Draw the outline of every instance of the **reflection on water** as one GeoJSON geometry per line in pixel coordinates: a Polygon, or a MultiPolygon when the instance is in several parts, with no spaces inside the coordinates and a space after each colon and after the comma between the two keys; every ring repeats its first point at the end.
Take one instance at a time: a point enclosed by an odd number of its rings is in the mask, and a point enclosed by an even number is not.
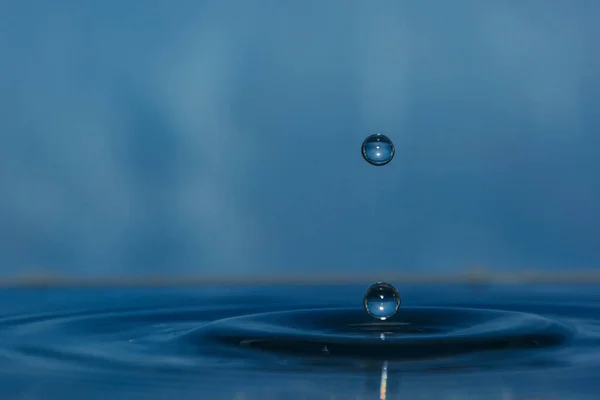
{"type": "Polygon", "coordinates": [[[0,391],[0,398],[63,399],[196,399],[376,399],[421,398],[444,399],[593,399],[600,390],[600,289],[579,287],[563,290],[500,287],[474,292],[459,286],[403,288],[405,304],[391,321],[374,321],[362,310],[362,287],[277,287],[249,288],[164,289],[10,290],[0,291],[0,391]]]}
{"type": "Polygon", "coordinates": [[[380,398],[381,400],[385,400],[387,396],[386,397],[387,391],[387,374],[388,362],[384,361],[382,368],[381,378],[380,389],[380,398]]]}

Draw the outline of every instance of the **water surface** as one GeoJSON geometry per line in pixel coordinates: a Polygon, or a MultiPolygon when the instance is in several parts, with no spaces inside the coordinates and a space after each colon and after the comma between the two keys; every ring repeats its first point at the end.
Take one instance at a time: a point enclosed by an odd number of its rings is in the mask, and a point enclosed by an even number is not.
{"type": "Polygon", "coordinates": [[[481,288],[457,286],[406,286],[393,281],[404,299],[400,311],[388,321],[375,321],[362,308],[363,293],[371,282],[361,286],[294,286],[220,287],[141,289],[4,289],[0,294],[0,398],[5,399],[321,399],[593,399],[600,390],[600,289],[596,286],[504,286],[481,288]]]}

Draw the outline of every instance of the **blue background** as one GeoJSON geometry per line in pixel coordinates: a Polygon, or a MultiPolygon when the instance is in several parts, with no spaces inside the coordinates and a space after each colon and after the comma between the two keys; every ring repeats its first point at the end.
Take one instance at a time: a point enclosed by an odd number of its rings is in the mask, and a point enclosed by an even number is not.
{"type": "Polygon", "coordinates": [[[10,0],[0,2],[0,277],[37,273],[79,276],[161,274],[207,276],[280,276],[304,274],[357,274],[366,272],[449,273],[482,264],[494,270],[595,268],[600,264],[600,180],[599,176],[600,27],[597,23],[600,3],[590,0],[450,1],[274,1],[44,1],[10,0]],[[385,132],[397,145],[393,163],[380,168],[366,164],[359,153],[363,138],[374,132],[385,132]]]}

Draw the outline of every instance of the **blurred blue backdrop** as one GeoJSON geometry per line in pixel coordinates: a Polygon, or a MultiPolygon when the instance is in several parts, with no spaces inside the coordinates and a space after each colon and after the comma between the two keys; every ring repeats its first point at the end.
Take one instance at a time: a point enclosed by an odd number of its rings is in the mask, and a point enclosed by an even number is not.
{"type": "Polygon", "coordinates": [[[202,276],[280,275],[306,273],[348,274],[369,271],[454,271],[470,265],[485,265],[501,271],[533,267],[559,269],[600,267],[600,177],[600,137],[598,133],[600,95],[600,2],[590,0],[450,1],[267,0],[159,1],[52,1],[4,0],[0,6],[0,276],[12,276],[36,271],[75,276],[162,274],[192,274],[202,276]],[[396,158],[381,169],[369,165],[360,158],[361,141],[373,132],[385,132],[396,144],[396,158]]]}

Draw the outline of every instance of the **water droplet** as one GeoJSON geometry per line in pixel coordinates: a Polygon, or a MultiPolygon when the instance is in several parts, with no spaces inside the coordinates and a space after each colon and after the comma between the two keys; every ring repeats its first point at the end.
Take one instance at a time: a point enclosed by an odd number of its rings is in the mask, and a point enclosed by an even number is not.
{"type": "Polygon", "coordinates": [[[371,286],[366,293],[363,301],[364,307],[367,313],[374,318],[384,320],[391,317],[397,313],[401,302],[399,292],[390,284],[380,282],[371,286]]]}
{"type": "Polygon", "coordinates": [[[364,141],[362,145],[362,154],[364,159],[369,163],[376,166],[382,166],[388,164],[393,159],[395,152],[395,148],[391,140],[383,134],[378,133],[369,136],[364,141]]]}

